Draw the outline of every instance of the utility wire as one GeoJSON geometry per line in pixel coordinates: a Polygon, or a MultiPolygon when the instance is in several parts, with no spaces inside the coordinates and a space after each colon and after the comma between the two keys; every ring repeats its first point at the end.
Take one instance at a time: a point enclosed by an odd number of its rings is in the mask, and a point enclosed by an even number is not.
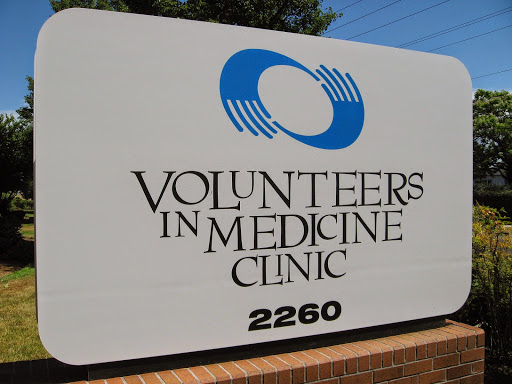
{"type": "Polygon", "coordinates": [[[452,0],[446,0],[444,1],[429,7],[423,9],[417,12],[410,14],[406,16],[393,21],[380,26],[367,31],[362,33],[358,34],[346,39],[346,40],[350,40],[357,37],[361,36],[379,29],[385,27],[403,20],[431,9],[441,5],[450,1],[452,0]]]}
{"type": "Polygon", "coordinates": [[[454,26],[422,37],[397,46],[397,48],[401,48],[416,44],[434,38],[471,25],[493,18],[512,11],[512,7],[509,7],[489,14],[454,26]]]}
{"type": "Polygon", "coordinates": [[[512,68],[508,69],[496,72],[483,75],[470,78],[472,79],[472,80],[485,77],[501,73],[505,72],[512,71],[512,68]]]}
{"type": "Polygon", "coordinates": [[[463,42],[482,36],[487,35],[494,32],[502,30],[508,28],[512,27],[512,24],[501,28],[500,28],[481,34],[452,43],[426,51],[427,52],[431,52],[437,50],[463,42]]]}
{"type": "Polygon", "coordinates": [[[368,16],[393,5],[401,1],[402,0],[397,0],[392,3],[378,9],[362,16],[347,23],[343,24],[328,31],[324,33],[324,35],[342,27],[347,25],[364,18],[368,16]]]}
{"type": "Polygon", "coordinates": [[[357,0],[359,1],[355,1],[355,2],[348,5],[334,12],[336,12],[336,13],[348,8],[362,1],[363,0],[357,0]]]}

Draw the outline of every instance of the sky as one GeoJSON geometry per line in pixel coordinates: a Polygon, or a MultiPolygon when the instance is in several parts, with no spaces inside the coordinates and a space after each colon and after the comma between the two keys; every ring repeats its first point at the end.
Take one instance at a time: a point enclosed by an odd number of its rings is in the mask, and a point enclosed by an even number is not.
{"type": "MultiPolygon", "coordinates": [[[[441,32],[457,28],[457,29],[403,48],[457,57],[466,67],[472,77],[473,89],[503,90],[512,91],[512,0],[336,0],[324,0],[323,7],[330,7],[335,11],[340,11],[344,14],[330,26],[324,37],[395,47],[441,32]]],[[[26,76],[33,76],[34,56],[38,32],[43,24],[53,13],[48,0],[0,0],[0,113],[12,113],[24,104],[24,96],[28,93],[26,76]]]]}

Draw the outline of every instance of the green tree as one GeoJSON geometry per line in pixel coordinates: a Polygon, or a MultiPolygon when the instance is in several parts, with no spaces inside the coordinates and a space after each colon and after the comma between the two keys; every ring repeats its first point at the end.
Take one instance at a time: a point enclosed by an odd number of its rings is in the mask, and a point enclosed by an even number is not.
{"type": "Polygon", "coordinates": [[[74,7],[89,8],[151,15],[205,21],[267,29],[314,35],[320,35],[327,30],[328,26],[342,14],[333,12],[331,8],[323,10],[321,6],[323,0],[192,0],[185,1],[173,0],[50,0],[50,4],[55,12],[74,7]]]}
{"type": "Polygon", "coordinates": [[[512,183],[512,94],[506,91],[488,91],[480,89],[475,92],[473,104],[473,122],[474,126],[473,131],[474,163],[474,180],[478,180],[498,173],[502,176],[510,183],[512,183]]]}
{"type": "Polygon", "coordinates": [[[29,92],[24,98],[26,105],[16,110],[19,117],[30,129],[33,125],[33,119],[34,97],[34,81],[32,77],[28,76],[27,75],[26,79],[28,83],[27,87],[29,92]]]}
{"type": "Polygon", "coordinates": [[[0,114],[0,191],[2,194],[2,199],[11,199],[15,195],[22,190],[32,171],[32,129],[27,127],[21,119],[17,119],[11,115],[0,114]]]}
{"type": "Polygon", "coordinates": [[[33,179],[33,130],[34,108],[34,81],[32,77],[28,76],[26,78],[28,84],[27,86],[29,93],[24,97],[26,105],[16,110],[20,120],[24,127],[23,131],[24,161],[24,173],[19,190],[25,198],[32,198],[34,186],[33,179]]]}
{"type": "Polygon", "coordinates": [[[16,194],[21,193],[27,198],[32,197],[33,191],[33,87],[33,81],[32,77],[27,77],[29,93],[25,98],[27,105],[16,110],[20,118],[16,118],[12,115],[0,114],[0,255],[15,244],[21,237],[18,231],[22,223],[24,213],[11,211],[11,203],[16,194]]]}
{"type": "Polygon", "coordinates": [[[31,128],[28,129],[21,119],[17,119],[10,115],[0,114],[0,256],[11,247],[14,246],[21,237],[18,231],[21,226],[24,214],[23,212],[13,212],[11,209],[11,202],[15,195],[25,187],[32,172],[32,139],[31,128]]]}

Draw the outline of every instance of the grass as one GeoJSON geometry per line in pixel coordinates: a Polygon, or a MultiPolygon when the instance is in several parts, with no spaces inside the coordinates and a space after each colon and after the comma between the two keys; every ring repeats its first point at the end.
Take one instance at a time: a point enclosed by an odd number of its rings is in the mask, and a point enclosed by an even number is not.
{"type": "Polygon", "coordinates": [[[0,363],[7,362],[39,359],[51,357],[49,353],[45,350],[40,341],[37,326],[36,316],[35,271],[34,267],[25,267],[0,279],[0,301],[2,304],[0,307],[0,344],[1,348],[0,359],[0,363]]]}
{"type": "MultiPolygon", "coordinates": [[[[35,268],[31,265],[25,267],[0,264],[0,363],[48,358],[52,356],[44,348],[40,340],[37,326],[36,313],[35,268]]],[[[27,211],[24,223],[20,231],[26,241],[34,242],[33,211],[27,211]]]]}
{"type": "Polygon", "coordinates": [[[28,223],[30,224],[23,224],[20,230],[20,232],[25,240],[35,241],[34,240],[34,224],[32,223],[28,223]]]}
{"type": "Polygon", "coordinates": [[[1,278],[0,279],[0,283],[4,284],[4,288],[8,288],[9,281],[20,279],[22,279],[26,277],[30,277],[35,276],[35,269],[32,267],[26,267],[21,269],[7,275],[1,278]]]}

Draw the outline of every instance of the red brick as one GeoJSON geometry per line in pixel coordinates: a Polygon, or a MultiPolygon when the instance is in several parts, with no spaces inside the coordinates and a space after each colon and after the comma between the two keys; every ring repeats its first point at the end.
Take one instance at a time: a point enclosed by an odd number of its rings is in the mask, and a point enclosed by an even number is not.
{"type": "Polygon", "coordinates": [[[356,353],[358,357],[358,371],[360,372],[364,371],[369,370],[370,366],[370,355],[368,351],[357,346],[351,343],[348,343],[343,345],[343,347],[356,353]]]}
{"type": "Polygon", "coordinates": [[[175,376],[173,372],[169,371],[162,371],[157,373],[157,375],[163,380],[165,384],[181,384],[181,383],[177,377],[175,376]]]}
{"type": "Polygon", "coordinates": [[[391,366],[393,363],[393,348],[387,345],[375,340],[369,340],[362,342],[362,343],[371,345],[377,348],[381,351],[382,357],[382,366],[384,367],[391,366]]]}
{"type": "Polygon", "coordinates": [[[478,361],[474,363],[473,362],[472,371],[474,373],[484,372],[484,368],[485,366],[484,361],[478,361]]]}
{"type": "Polygon", "coordinates": [[[436,341],[437,352],[436,355],[441,355],[446,354],[447,350],[447,344],[446,337],[443,336],[430,331],[420,331],[422,332],[417,332],[418,334],[423,335],[430,337],[436,341]]]}
{"type": "Polygon", "coordinates": [[[318,380],[319,378],[319,365],[317,361],[302,352],[292,352],[294,353],[290,353],[290,355],[304,363],[306,368],[306,380],[309,381],[318,380]]]}
{"type": "Polygon", "coordinates": [[[480,330],[480,332],[477,332],[477,347],[484,347],[485,345],[485,334],[484,330],[480,330]]]}
{"type": "Polygon", "coordinates": [[[370,344],[362,342],[355,342],[353,344],[363,349],[368,351],[370,356],[370,369],[375,369],[382,368],[382,353],[381,349],[374,346],[370,344]]]}
{"type": "Polygon", "coordinates": [[[292,383],[297,384],[305,382],[305,375],[306,369],[302,362],[294,358],[288,354],[281,354],[276,356],[292,367],[292,383]]]}
{"type": "MultiPolygon", "coordinates": [[[[216,364],[211,364],[204,367],[213,375],[214,375],[218,384],[230,384],[231,382],[231,377],[220,365],[216,364]]],[[[244,375],[244,383],[240,384],[245,384],[245,373],[244,375]]]]}
{"type": "Polygon", "coordinates": [[[146,384],[161,384],[161,382],[157,376],[156,373],[147,373],[145,374],[141,374],[142,379],[143,379],[146,384]]]}
{"type": "Polygon", "coordinates": [[[277,378],[279,384],[291,384],[292,378],[291,370],[291,366],[279,359],[275,356],[267,356],[262,359],[267,362],[276,368],[277,372],[277,378]]]}
{"type": "Polygon", "coordinates": [[[333,376],[339,376],[345,374],[345,357],[334,351],[328,348],[319,348],[318,351],[319,352],[331,358],[331,359],[333,363],[333,376]]]}
{"type": "Polygon", "coordinates": [[[416,344],[413,342],[407,339],[397,336],[391,336],[386,339],[389,339],[395,341],[401,344],[405,347],[405,357],[406,362],[408,362],[416,360],[416,344]]]}
{"type": "Polygon", "coordinates": [[[405,376],[414,375],[425,372],[430,371],[433,369],[433,362],[432,358],[427,360],[423,360],[416,362],[407,363],[405,366],[404,370],[404,374],[405,376]]]}
{"type": "MultiPolygon", "coordinates": [[[[234,384],[246,384],[247,379],[246,377],[246,373],[239,367],[233,362],[226,362],[218,364],[218,368],[228,375],[230,377],[234,384]]],[[[213,373],[209,368],[210,366],[205,367],[213,373]]]]}
{"type": "Polygon", "coordinates": [[[366,373],[355,374],[357,375],[344,376],[340,378],[340,383],[343,384],[373,384],[373,379],[372,381],[373,376],[372,372],[364,372],[366,373]]]}
{"type": "Polygon", "coordinates": [[[433,369],[438,369],[456,365],[459,364],[459,358],[460,354],[458,353],[454,353],[452,354],[446,355],[438,357],[434,359],[433,369]]]}
{"type": "Polygon", "coordinates": [[[254,358],[249,360],[249,362],[256,366],[258,368],[263,372],[263,383],[266,384],[277,384],[277,372],[276,368],[271,365],[260,358],[254,358]]]}
{"type": "Polygon", "coordinates": [[[446,354],[447,353],[453,353],[457,351],[457,338],[454,334],[446,332],[441,329],[430,330],[434,333],[445,337],[447,342],[446,354]]]}
{"type": "Polygon", "coordinates": [[[466,334],[467,338],[467,349],[473,349],[477,347],[477,334],[474,330],[466,328],[466,327],[459,326],[458,324],[453,324],[449,326],[455,329],[459,329],[466,334]]]}
{"type": "Polygon", "coordinates": [[[411,335],[418,338],[422,340],[426,343],[427,351],[427,357],[433,357],[437,355],[437,342],[435,338],[428,336],[425,335],[418,332],[413,332],[415,333],[411,333],[411,335]]]}
{"type": "Polygon", "coordinates": [[[319,381],[308,383],[309,384],[339,384],[339,378],[334,378],[336,379],[325,380],[319,381]]]}
{"type": "Polygon", "coordinates": [[[137,376],[127,376],[123,377],[127,384],[143,384],[142,380],[137,376]]]}
{"type": "Polygon", "coordinates": [[[484,384],[484,373],[478,373],[480,374],[470,376],[465,378],[460,379],[460,384],[484,384]]]}
{"type": "Polygon", "coordinates": [[[198,382],[196,378],[186,369],[184,368],[180,368],[182,369],[177,369],[173,371],[177,377],[181,380],[183,384],[197,384],[198,382]]]}
{"type": "Polygon", "coordinates": [[[477,360],[481,360],[485,358],[485,349],[483,348],[479,348],[477,349],[465,351],[461,353],[461,363],[464,363],[477,360]]]}
{"type": "Polygon", "coordinates": [[[460,327],[471,330],[471,331],[475,332],[475,333],[477,340],[477,347],[481,347],[485,345],[485,333],[483,329],[473,326],[461,323],[458,323],[451,320],[447,320],[447,323],[449,323],[457,326],[460,327]]]}
{"type": "MultiPolygon", "coordinates": [[[[89,381],[88,383],[90,384],[105,384],[105,380],[101,379],[103,380],[97,380],[89,381]]],[[[88,382],[83,381],[81,382],[79,383],[82,384],[80,383],[88,384],[86,383],[88,382]]],[[[77,383],[70,383],[73,384],[79,384],[77,383]]]]}
{"type": "Polygon", "coordinates": [[[419,360],[427,358],[427,343],[423,339],[413,336],[413,334],[408,334],[404,335],[400,335],[400,337],[411,341],[416,345],[416,359],[419,360]]]}
{"type": "Polygon", "coordinates": [[[124,384],[121,378],[119,377],[115,378],[111,378],[106,380],[106,383],[109,384],[124,384]]]}
{"type": "Polygon", "coordinates": [[[393,348],[393,352],[394,364],[401,364],[405,362],[405,346],[392,340],[388,339],[378,339],[378,342],[380,342],[393,348]]]}
{"type": "Polygon", "coordinates": [[[458,378],[472,374],[472,364],[470,363],[469,364],[459,365],[454,367],[448,368],[446,371],[448,381],[449,380],[453,379],[458,378]]]}
{"type": "Polygon", "coordinates": [[[418,376],[412,376],[414,377],[409,377],[393,380],[389,381],[388,384],[417,384],[418,382],[418,376]]]}
{"type": "Polygon", "coordinates": [[[429,384],[441,382],[446,380],[446,371],[444,370],[438,370],[440,371],[436,371],[420,374],[419,379],[419,384],[429,384]]]}
{"type": "Polygon", "coordinates": [[[246,373],[246,374],[248,378],[248,384],[263,384],[262,375],[262,371],[248,361],[246,360],[240,360],[233,363],[246,373]]]}
{"type": "Polygon", "coordinates": [[[446,332],[454,334],[457,338],[457,351],[461,352],[467,349],[467,335],[459,328],[457,328],[452,326],[449,326],[441,328],[446,332]]]}
{"type": "Polygon", "coordinates": [[[322,354],[315,350],[308,350],[303,352],[317,361],[319,365],[319,379],[325,379],[333,377],[332,370],[333,363],[332,359],[322,354]]]}
{"type": "Polygon", "coordinates": [[[189,370],[192,374],[196,376],[202,384],[215,384],[216,380],[214,376],[203,367],[201,366],[196,366],[198,367],[193,367],[189,368],[189,370]]]}
{"type": "Polygon", "coordinates": [[[374,383],[376,383],[393,379],[399,378],[404,376],[404,367],[405,366],[401,365],[400,366],[390,367],[377,370],[374,371],[374,383]]]}
{"type": "Polygon", "coordinates": [[[347,374],[356,373],[358,368],[358,359],[357,354],[351,351],[346,349],[339,345],[335,345],[337,346],[332,346],[328,348],[344,356],[345,357],[346,365],[346,370],[345,370],[347,374]]]}

